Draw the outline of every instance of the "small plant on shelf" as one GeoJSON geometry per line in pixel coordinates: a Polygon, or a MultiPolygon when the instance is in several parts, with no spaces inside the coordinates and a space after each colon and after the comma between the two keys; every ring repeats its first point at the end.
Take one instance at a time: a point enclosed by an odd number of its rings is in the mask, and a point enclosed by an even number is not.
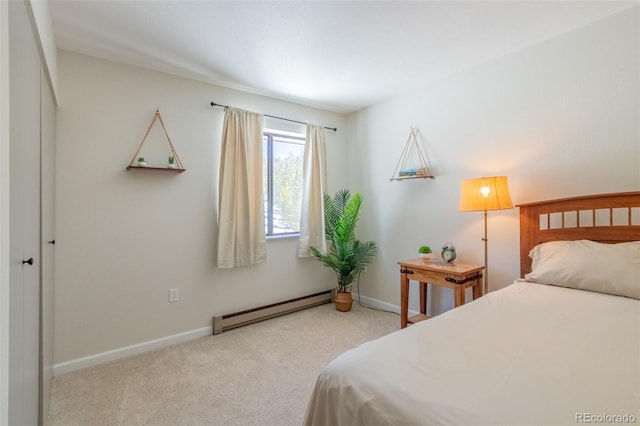
{"type": "Polygon", "coordinates": [[[146,167],[147,165],[144,158],[143,157],[139,157],[137,161],[139,167],[146,167]]]}
{"type": "Polygon", "coordinates": [[[418,251],[421,255],[421,257],[425,259],[429,259],[431,257],[432,251],[430,247],[426,245],[422,245],[418,250],[418,251]]]}
{"type": "Polygon", "coordinates": [[[174,156],[169,156],[168,159],[168,166],[166,167],[174,169],[176,168],[175,160],[174,156]]]}

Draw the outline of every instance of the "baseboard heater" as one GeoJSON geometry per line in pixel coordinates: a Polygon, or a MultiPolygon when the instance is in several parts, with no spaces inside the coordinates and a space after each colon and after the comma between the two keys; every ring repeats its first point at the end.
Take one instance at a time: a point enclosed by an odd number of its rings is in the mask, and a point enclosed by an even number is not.
{"type": "Polygon", "coordinates": [[[227,330],[269,319],[323,304],[331,302],[332,298],[332,290],[328,290],[323,292],[297,298],[247,310],[221,316],[213,316],[213,334],[219,334],[227,330]]]}

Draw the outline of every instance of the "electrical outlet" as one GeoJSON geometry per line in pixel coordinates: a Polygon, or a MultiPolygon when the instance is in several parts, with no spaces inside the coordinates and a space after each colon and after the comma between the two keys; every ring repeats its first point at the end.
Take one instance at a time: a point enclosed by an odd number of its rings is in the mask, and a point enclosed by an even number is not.
{"type": "Polygon", "coordinates": [[[172,288],[170,289],[169,290],[169,302],[177,302],[179,299],[179,289],[177,288],[172,288]]]}

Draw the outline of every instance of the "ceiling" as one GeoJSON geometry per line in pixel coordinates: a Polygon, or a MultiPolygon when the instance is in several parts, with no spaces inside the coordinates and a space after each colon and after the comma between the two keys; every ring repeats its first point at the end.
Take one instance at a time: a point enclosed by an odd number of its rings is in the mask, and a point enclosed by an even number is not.
{"type": "Polygon", "coordinates": [[[352,112],[389,97],[421,87],[460,71],[553,37],[636,5],[637,1],[291,1],[173,1],[50,0],[56,45],[62,49],[205,81],[229,87],[344,113],[352,112]]]}

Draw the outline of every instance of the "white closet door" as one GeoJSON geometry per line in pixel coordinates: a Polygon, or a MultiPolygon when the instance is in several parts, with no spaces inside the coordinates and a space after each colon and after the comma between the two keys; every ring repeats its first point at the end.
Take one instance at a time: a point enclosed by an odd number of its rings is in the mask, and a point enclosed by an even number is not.
{"type": "Polygon", "coordinates": [[[11,1],[9,5],[9,51],[10,73],[9,81],[10,111],[10,295],[9,332],[9,425],[37,425],[39,420],[40,344],[40,127],[40,59],[23,1],[11,1]]]}
{"type": "Polygon", "coordinates": [[[41,266],[41,297],[42,301],[41,322],[41,334],[42,372],[41,393],[42,397],[41,414],[43,421],[47,419],[48,409],[48,404],[53,373],[54,295],[54,273],[55,241],[54,220],[55,188],[55,130],[56,108],[52,94],[43,70],[41,81],[41,191],[42,217],[41,266]]]}

